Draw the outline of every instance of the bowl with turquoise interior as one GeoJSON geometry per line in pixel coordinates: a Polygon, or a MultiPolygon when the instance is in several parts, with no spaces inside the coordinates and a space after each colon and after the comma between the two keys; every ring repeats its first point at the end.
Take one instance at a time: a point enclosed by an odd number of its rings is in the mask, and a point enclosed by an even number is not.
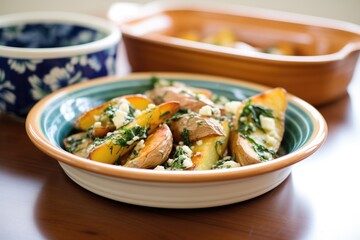
{"type": "Polygon", "coordinates": [[[302,100],[292,95],[288,95],[288,107],[286,113],[285,132],[281,147],[283,154],[274,160],[251,165],[228,169],[192,171],[158,171],[146,169],[137,169],[97,162],[74,155],[64,150],[63,139],[71,133],[74,120],[80,114],[114,97],[129,94],[142,93],[152,88],[152,76],[183,82],[191,86],[209,89],[217,94],[225,96],[231,100],[241,100],[261,92],[269,88],[238,80],[212,76],[178,73],[135,73],[122,77],[108,77],[67,87],[49,95],[36,104],[31,110],[26,119],[26,128],[28,135],[35,146],[48,155],[50,162],[53,158],[58,161],[61,167],[68,176],[80,186],[98,195],[115,200],[138,205],[165,208],[200,208],[224,205],[244,201],[266,193],[276,187],[288,177],[294,165],[313,154],[323,143],[327,135],[327,126],[323,117],[314,107],[302,100]]]}
{"type": "Polygon", "coordinates": [[[96,78],[115,74],[117,47],[120,40],[120,33],[116,26],[104,19],[77,13],[63,12],[29,12],[0,16],[0,112],[6,112],[17,116],[24,117],[35,103],[46,95],[63,87],[96,78]]]}

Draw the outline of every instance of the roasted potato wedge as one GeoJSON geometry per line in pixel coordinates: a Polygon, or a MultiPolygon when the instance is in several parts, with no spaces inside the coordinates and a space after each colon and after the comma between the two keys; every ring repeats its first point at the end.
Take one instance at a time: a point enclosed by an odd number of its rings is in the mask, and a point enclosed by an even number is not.
{"type": "Polygon", "coordinates": [[[195,143],[192,147],[193,155],[191,159],[194,165],[193,170],[210,170],[215,163],[221,158],[222,158],[227,148],[229,138],[230,130],[228,121],[223,121],[221,124],[224,134],[223,136],[209,136],[202,139],[195,143]]]}
{"type": "Polygon", "coordinates": [[[164,102],[173,101],[178,101],[180,104],[180,108],[187,109],[197,112],[204,106],[207,105],[214,106],[213,102],[203,94],[206,91],[196,93],[191,90],[187,88],[179,88],[171,86],[167,87],[156,88],[148,92],[147,95],[153,100],[155,104],[159,104],[164,102]]]}
{"type": "Polygon", "coordinates": [[[169,123],[171,131],[172,131],[175,142],[183,141],[187,146],[187,140],[190,143],[209,136],[224,136],[225,134],[224,130],[219,121],[213,118],[200,116],[201,115],[188,114],[184,114],[180,119],[174,120],[169,123]]]}
{"type": "Polygon", "coordinates": [[[234,129],[231,134],[230,145],[230,150],[236,161],[242,166],[261,162],[271,160],[273,159],[280,146],[283,136],[285,128],[285,113],[287,106],[287,94],[285,90],[281,88],[275,88],[254,96],[243,102],[239,107],[234,122],[234,129]]]}
{"type": "Polygon", "coordinates": [[[169,156],[172,149],[173,143],[173,139],[171,131],[169,127],[165,123],[158,128],[144,141],[143,146],[140,150],[137,150],[135,146],[132,153],[127,161],[124,166],[128,167],[137,168],[153,168],[161,164],[167,160],[169,156]]]}
{"type": "MultiPolygon", "coordinates": [[[[145,110],[148,106],[148,105],[152,103],[151,99],[150,99],[144,95],[140,94],[133,94],[135,95],[130,95],[118,97],[111,100],[82,114],[75,120],[74,127],[75,128],[79,130],[85,131],[89,128],[97,121],[96,118],[103,113],[103,111],[111,105],[116,105],[124,99],[129,102],[130,105],[136,109],[141,110],[145,110]]],[[[110,125],[112,125],[108,128],[114,127],[113,126],[112,124],[106,123],[102,123],[103,127],[107,127],[110,125]]],[[[96,136],[99,137],[101,136],[96,136]]]]}
{"type": "Polygon", "coordinates": [[[124,155],[130,151],[142,137],[145,138],[148,134],[152,134],[155,129],[162,123],[166,120],[174,115],[179,109],[179,103],[175,102],[167,102],[154,107],[144,111],[136,117],[134,121],[130,123],[123,129],[114,132],[99,142],[95,142],[89,154],[89,159],[100,162],[108,163],[112,164],[120,157],[124,155]]]}
{"type": "Polygon", "coordinates": [[[111,132],[115,130],[117,128],[113,125],[110,125],[106,126],[94,126],[91,132],[92,137],[95,138],[102,138],[106,136],[108,132],[111,132]]]}
{"type": "Polygon", "coordinates": [[[88,154],[87,150],[89,146],[93,141],[92,139],[88,137],[86,132],[81,132],[69,136],[63,140],[64,147],[70,152],[78,156],[82,157],[86,157],[89,155],[88,154]]]}

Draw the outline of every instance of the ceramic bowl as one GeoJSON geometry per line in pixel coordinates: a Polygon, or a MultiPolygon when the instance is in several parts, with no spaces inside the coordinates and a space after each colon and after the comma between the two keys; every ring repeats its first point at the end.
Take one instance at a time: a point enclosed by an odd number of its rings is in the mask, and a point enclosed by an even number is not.
{"type": "Polygon", "coordinates": [[[35,103],[46,95],[62,87],[98,77],[115,74],[115,69],[117,46],[120,39],[120,33],[117,27],[107,20],[81,14],[61,12],[33,12],[0,16],[0,112],[6,112],[22,117],[26,115],[28,111],[35,103]]]}
{"type": "Polygon", "coordinates": [[[133,71],[181,71],[217,75],[241,79],[274,87],[284,87],[291,93],[314,105],[319,105],[330,102],[346,94],[348,84],[352,79],[360,51],[360,26],[346,22],[275,11],[222,4],[172,3],[157,2],[139,6],[138,11],[133,10],[133,17],[118,20],[117,16],[123,16],[122,12],[123,8],[121,4],[114,4],[109,12],[109,18],[118,23],[120,27],[131,67],[133,71]],[[254,51],[248,51],[249,48],[240,48],[228,47],[196,41],[186,40],[194,37],[180,37],[194,32],[203,37],[217,35],[223,31],[231,32],[238,41],[260,49],[267,49],[278,44],[291,48],[293,53],[286,55],[272,54],[254,51]]]}
{"type": "Polygon", "coordinates": [[[107,100],[120,95],[139,93],[143,92],[151,88],[152,84],[150,79],[153,75],[170,80],[181,81],[192,86],[205,88],[234,100],[239,100],[263,91],[268,88],[259,85],[232,79],[210,76],[179,73],[135,73],[124,77],[110,77],[79,84],[62,89],[46,97],[34,106],[27,117],[26,124],[26,130],[32,142],[42,151],[59,162],[66,174],[75,182],[85,189],[102,196],[119,201],[138,205],[165,208],[200,208],[224,205],[243,201],[264,194],[277,186],[286,179],[295,163],[299,162],[309,156],[321,146],[327,136],[327,125],[320,113],[311,105],[296,97],[290,95],[288,107],[286,114],[286,128],[282,148],[286,154],[272,161],[231,169],[195,171],[161,171],[129,168],[96,162],[76,156],[64,150],[61,142],[70,132],[75,118],[81,113],[107,100]]]}

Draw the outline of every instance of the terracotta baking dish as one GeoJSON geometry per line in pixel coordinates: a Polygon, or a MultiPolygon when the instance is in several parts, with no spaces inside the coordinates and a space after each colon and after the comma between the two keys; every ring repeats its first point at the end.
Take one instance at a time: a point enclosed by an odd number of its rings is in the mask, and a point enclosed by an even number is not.
{"type": "Polygon", "coordinates": [[[158,3],[141,6],[132,18],[119,23],[132,71],[179,71],[212,74],[241,79],[275,87],[280,86],[286,88],[289,92],[302,98],[312,104],[317,105],[323,104],[331,101],[346,93],[346,89],[352,78],[360,50],[360,26],[350,23],[289,13],[227,5],[208,5],[176,3],[158,3]],[[239,40],[256,47],[264,48],[281,43],[285,43],[293,49],[293,55],[281,55],[258,52],[249,52],[231,47],[220,46],[203,42],[186,40],[178,36],[182,33],[191,30],[203,34],[211,34],[225,29],[232,31],[239,40]]]}

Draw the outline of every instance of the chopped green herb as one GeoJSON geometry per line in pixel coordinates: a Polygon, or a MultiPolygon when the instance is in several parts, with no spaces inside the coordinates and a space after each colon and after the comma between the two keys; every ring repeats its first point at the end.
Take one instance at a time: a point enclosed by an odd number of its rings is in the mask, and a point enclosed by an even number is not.
{"type": "Polygon", "coordinates": [[[186,128],[184,128],[182,133],[181,136],[184,143],[184,145],[190,146],[191,142],[190,144],[189,130],[186,128]]]}
{"type": "Polygon", "coordinates": [[[121,165],[120,159],[118,159],[112,164],[117,165],[121,165]]]}
{"type": "Polygon", "coordinates": [[[230,156],[227,156],[223,158],[218,160],[212,167],[212,169],[224,169],[231,168],[231,166],[226,164],[226,163],[230,161],[234,161],[234,158],[230,156]]]}
{"type": "Polygon", "coordinates": [[[177,112],[168,120],[171,121],[176,121],[182,118],[183,116],[184,115],[188,113],[188,110],[186,109],[179,109],[178,112],[177,112]]]}
{"type": "Polygon", "coordinates": [[[252,138],[248,135],[247,135],[242,136],[251,142],[252,142],[253,146],[253,148],[258,155],[261,161],[265,161],[270,160],[275,157],[276,152],[266,147],[265,146],[258,143],[252,138]],[[269,153],[271,157],[270,159],[268,155],[268,154],[265,153],[269,153]]]}
{"type": "Polygon", "coordinates": [[[137,140],[144,139],[147,137],[147,128],[145,127],[136,126],[130,129],[123,129],[123,133],[119,136],[114,139],[114,144],[117,145],[123,146],[127,146],[131,145],[131,143],[129,143],[135,139],[137,140]]]}
{"type": "Polygon", "coordinates": [[[167,111],[163,113],[159,116],[160,119],[164,117],[165,116],[170,114],[170,111],[167,111]]]}
{"type": "Polygon", "coordinates": [[[238,120],[238,131],[240,135],[249,141],[253,144],[253,148],[261,160],[265,161],[269,160],[269,153],[272,159],[276,153],[273,150],[269,149],[263,145],[257,143],[254,139],[250,137],[251,133],[255,131],[256,128],[265,133],[265,131],[261,125],[260,116],[262,115],[270,118],[274,118],[274,116],[271,109],[267,109],[261,106],[256,105],[252,105],[250,99],[244,107],[240,116],[238,120]]]}
{"type": "Polygon", "coordinates": [[[242,112],[238,120],[239,125],[238,130],[240,131],[238,132],[250,134],[249,133],[254,131],[255,129],[248,123],[252,123],[256,125],[254,126],[263,132],[265,132],[261,125],[260,119],[260,115],[271,118],[274,118],[273,114],[271,109],[267,109],[261,106],[251,104],[251,103],[250,99],[246,104],[242,111],[242,112]]]}
{"type": "MultiPolygon", "coordinates": [[[[115,116],[115,112],[118,110],[118,106],[116,105],[110,105],[105,109],[104,110],[102,115],[104,115],[110,119],[112,121],[115,116]]],[[[101,120],[103,117],[105,116],[101,116],[101,120]]]]}
{"type": "Polygon", "coordinates": [[[186,166],[184,166],[184,161],[189,158],[186,154],[182,146],[178,146],[180,147],[177,147],[173,155],[173,159],[172,161],[168,161],[163,164],[164,168],[168,170],[182,170],[186,169],[186,166]]]}
{"type": "Polygon", "coordinates": [[[71,153],[73,153],[82,149],[78,149],[79,145],[83,142],[83,140],[87,138],[87,136],[85,133],[84,136],[79,138],[68,137],[67,140],[66,138],[68,144],[70,144],[70,146],[66,147],[66,150],[71,153]]]}
{"type": "Polygon", "coordinates": [[[202,120],[198,120],[197,122],[196,120],[196,123],[199,127],[200,126],[204,123],[203,122],[202,120]]]}
{"type": "Polygon", "coordinates": [[[224,141],[222,140],[217,140],[215,144],[215,149],[218,155],[219,156],[223,155],[221,154],[222,152],[222,146],[224,143],[224,141]]]}

